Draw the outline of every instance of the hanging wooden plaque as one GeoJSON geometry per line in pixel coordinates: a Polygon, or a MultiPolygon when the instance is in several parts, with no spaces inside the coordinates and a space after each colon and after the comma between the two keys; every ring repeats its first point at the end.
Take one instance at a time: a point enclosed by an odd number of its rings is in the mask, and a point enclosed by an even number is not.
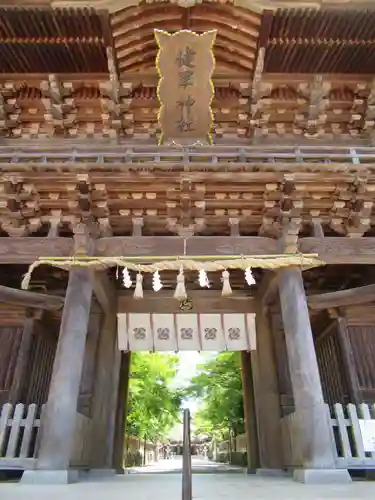
{"type": "Polygon", "coordinates": [[[214,96],[214,89],[211,77],[215,66],[213,51],[213,46],[216,36],[216,30],[198,34],[188,30],[184,30],[171,34],[164,31],[154,29],[155,38],[159,48],[156,63],[159,75],[158,94],[160,105],[158,119],[162,132],[160,142],[176,142],[180,144],[192,144],[196,142],[210,142],[213,119],[211,107],[211,102],[214,96]]]}

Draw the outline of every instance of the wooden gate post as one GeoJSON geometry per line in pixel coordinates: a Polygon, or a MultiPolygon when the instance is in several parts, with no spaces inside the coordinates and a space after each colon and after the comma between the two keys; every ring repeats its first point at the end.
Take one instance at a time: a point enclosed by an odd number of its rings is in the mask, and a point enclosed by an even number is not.
{"type": "Polygon", "coordinates": [[[272,334],[267,311],[258,306],[256,315],[257,349],[251,353],[251,364],[254,387],[255,402],[257,421],[260,464],[257,474],[265,476],[279,476],[282,472],[283,460],[282,453],[280,401],[274,352],[272,342],[272,334]]]}
{"type": "Polygon", "coordinates": [[[324,401],[308,310],[301,271],[296,268],[278,271],[278,280],[281,308],[285,333],[287,353],[296,412],[298,436],[296,436],[298,444],[298,454],[301,459],[301,469],[295,470],[294,479],[301,482],[317,483],[322,482],[350,482],[350,477],[348,471],[335,469],[334,445],[327,412],[324,401]]]}
{"type": "Polygon", "coordinates": [[[118,388],[118,393],[116,417],[113,458],[113,466],[117,474],[120,474],[124,473],[124,469],[123,464],[125,456],[124,452],[125,444],[126,423],[128,410],[129,379],[131,363],[131,352],[121,352],[121,361],[120,378],[118,388]]]}
{"type": "Polygon", "coordinates": [[[255,406],[253,381],[251,361],[251,353],[246,351],[241,351],[241,368],[243,393],[246,438],[247,458],[247,470],[248,474],[255,473],[259,465],[259,451],[258,440],[257,423],[255,406]]]}
{"type": "Polygon", "coordinates": [[[42,419],[40,446],[36,471],[25,471],[21,481],[27,483],[66,483],[78,480],[78,472],[69,470],[69,464],[73,450],[76,424],[77,403],[82,372],[93,287],[89,271],[82,269],[74,269],[70,272],[59,336],[48,399],[42,419]]]}

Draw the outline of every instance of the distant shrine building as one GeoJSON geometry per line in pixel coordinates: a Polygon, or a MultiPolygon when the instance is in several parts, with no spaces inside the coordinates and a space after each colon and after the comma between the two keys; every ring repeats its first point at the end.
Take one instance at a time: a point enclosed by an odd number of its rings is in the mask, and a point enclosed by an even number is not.
{"type": "Polygon", "coordinates": [[[43,3],[30,0],[24,8],[1,7],[0,15],[0,470],[24,469],[23,482],[77,482],[81,471],[121,473],[131,351],[241,350],[249,473],[280,474],[292,471],[294,479],[303,482],[349,482],[351,469],[369,470],[375,467],[375,360],[375,79],[375,9],[373,2],[345,1],[345,8],[320,0],[300,2],[247,0],[240,2],[155,2],[132,5],[111,0],[84,2],[43,3]]]}

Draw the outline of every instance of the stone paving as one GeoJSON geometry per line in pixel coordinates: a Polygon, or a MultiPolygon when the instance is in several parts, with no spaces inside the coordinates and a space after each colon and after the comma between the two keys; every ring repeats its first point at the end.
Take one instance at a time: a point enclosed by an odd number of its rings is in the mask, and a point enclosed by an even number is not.
{"type": "MultiPolygon", "coordinates": [[[[264,478],[246,475],[241,473],[234,474],[224,472],[215,474],[193,474],[193,500],[222,500],[226,499],[241,500],[308,500],[353,499],[373,500],[375,496],[375,482],[356,481],[349,485],[314,486],[298,484],[287,478],[264,478]]],[[[29,486],[11,483],[0,483],[0,500],[7,500],[160,500],[181,500],[181,475],[177,473],[163,474],[159,473],[147,474],[138,473],[103,479],[91,479],[76,484],[60,486],[43,485],[39,486],[29,486]]],[[[174,466],[171,462],[170,467],[174,466]]]]}

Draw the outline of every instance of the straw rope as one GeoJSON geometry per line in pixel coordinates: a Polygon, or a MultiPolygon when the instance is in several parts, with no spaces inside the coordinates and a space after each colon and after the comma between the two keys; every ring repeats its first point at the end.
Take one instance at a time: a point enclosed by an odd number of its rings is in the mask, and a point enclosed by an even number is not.
{"type": "MultiPolygon", "coordinates": [[[[235,256],[229,256],[224,259],[209,261],[204,261],[204,257],[187,257],[173,258],[173,260],[163,260],[149,264],[142,264],[124,257],[95,257],[79,256],[67,258],[56,258],[42,257],[31,265],[23,278],[21,285],[22,289],[28,289],[33,271],[38,267],[42,265],[50,265],[61,269],[68,270],[75,268],[86,268],[92,270],[98,270],[113,267],[120,267],[143,273],[151,273],[168,270],[180,271],[180,269],[197,271],[204,270],[208,272],[219,271],[224,271],[230,269],[234,269],[259,268],[271,270],[294,266],[308,268],[324,265],[325,263],[318,258],[317,254],[297,254],[287,254],[260,256],[245,256],[241,257],[235,256]]],[[[145,260],[145,256],[138,259],[145,260]]]]}

